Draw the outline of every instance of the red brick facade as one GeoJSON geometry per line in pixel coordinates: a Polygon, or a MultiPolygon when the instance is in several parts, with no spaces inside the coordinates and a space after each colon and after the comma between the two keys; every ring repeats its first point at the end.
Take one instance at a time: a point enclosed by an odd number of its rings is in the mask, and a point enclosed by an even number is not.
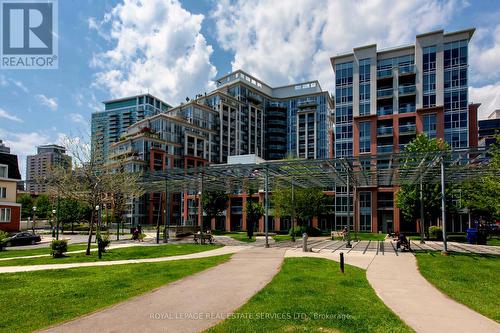
{"type": "Polygon", "coordinates": [[[0,222],[0,230],[6,231],[9,232],[15,232],[20,230],[20,219],[21,207],[20,205],[0,204],[0,208],[10,208],[11,210],[11,221],[8,223],[4,222],[0,222]]]}

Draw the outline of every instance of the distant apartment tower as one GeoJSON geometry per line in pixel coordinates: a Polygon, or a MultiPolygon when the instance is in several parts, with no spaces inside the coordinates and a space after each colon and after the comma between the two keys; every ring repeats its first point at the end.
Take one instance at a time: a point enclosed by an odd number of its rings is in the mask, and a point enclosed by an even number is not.
{"type": "Polygon", "coordinates": [[[37,149],[37,154],[27,156],[26,177],[26,191],[34,194],[47,192],[47,185],[43,182],[43,178],[48,175],[51,169],[52,168],[57,166],[69,169],[71,166],[71,158],[66,153],[66,149],[61,146],[53,144],[38,146],[37,149]]]}
{"type": "Polygon", "coordinates": [[[1,139],[0,141],[0,153],[10,154],[10,148],[5,145],[1,139]]]}
{"type": "Polygon", "coordinates": [[[149,94],[144,94],[130,97],[111,100],[104,102],[104,111],[93,113],[91,120],[91,141],[92,153],[99,159],[103,161],[107,160],[109,152],[109,146],[113,143],[118,142],[128,127],[139,121],[157,114],[167,111],[171,106],[165,102],[149,94]]]}
{"type": "MultiPolygon", "coordinates": [[[[424,133],[433,138],[442,138],[453,148],[463,148],[477,146],[477,104],[468,105],[468,44],[475,30],[469,29],[445,34],[442,30],[416,36],[416,44],[382,50],[377,50],[376,44],[355,48],[350,52],[332,57],[331,62],[335,75],[335,157],[365,156],[387,154],[400,151],[419,133],[424,133]]],[[[397,188],[367,188],[357,190],[359,208],[353,218],[359,230],[376,231],[400,230],[400,215],[394,201],[394,194],[397,188]]],[[[338,186],[336,193],[337,202],[335,228],[345,226],[347,222],[346,189],[338,186]]],[[[389,160],[379,158],[377,168],[391,167],[389,160]]]]}

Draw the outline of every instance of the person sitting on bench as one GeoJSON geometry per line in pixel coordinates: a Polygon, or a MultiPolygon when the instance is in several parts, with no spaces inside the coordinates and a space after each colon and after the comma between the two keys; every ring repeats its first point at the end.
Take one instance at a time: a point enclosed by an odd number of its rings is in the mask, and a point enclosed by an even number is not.
{"type": "Polygon", "coordinates": [[[402,251],[409,251],[411,250],[410,245],[410,243],[406,236],[403,234],[399,234],[399,236],[397,242],[397,249],[402,249],[402,251]]]}

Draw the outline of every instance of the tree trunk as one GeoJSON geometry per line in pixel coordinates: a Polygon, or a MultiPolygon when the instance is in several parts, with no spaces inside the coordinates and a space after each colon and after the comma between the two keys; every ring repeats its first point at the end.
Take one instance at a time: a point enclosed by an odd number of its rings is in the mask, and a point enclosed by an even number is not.
{"type": "Polygon", "coordinates": [[[92,210],[91,219],[89,226],[89,236],[87,244],[86,255],[89,256],[90,254],[90,250],[92,238],[93,229],[94,221],[94,210],[92,210]]]}

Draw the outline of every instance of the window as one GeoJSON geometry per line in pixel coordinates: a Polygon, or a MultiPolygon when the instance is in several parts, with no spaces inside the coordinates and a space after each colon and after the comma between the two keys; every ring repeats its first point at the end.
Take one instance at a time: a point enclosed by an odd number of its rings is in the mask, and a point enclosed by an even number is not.
{"type": "Polygon", "coordinates": [[[360,103],[359,110],[359,115],[362,116],[369,115],[370,113],[370,102],[362,102],[364,103],[360,103]]]}
{"type": "Polygon", "coordinates": [[[371,193],[369,192],[360,192],[359,198],[360,204],[360,230],[363,231],[371,231],[371,193]]]}
{"type": "Polygon", "coordinates": [[[467,65],[468,51],[468,40],[460,40],[462,41],[457,41],[444,44],[444,68],[459,67],[467,65]]]}
{"type": "Polygon", "coordinates": [[[6,198],[7,194],[6,195],[7,189],[4,187],[0,187],[0,199],[5,198],[6,198]]]}
{"type": "Polygon", "coordinates": [[[423,130],[426,135],[430,138],[435,138],[436,136],[436,114],[429,114],[423,116],[423,130]]]}
{"type": "Polygon", "coordinates": [[[362,153],[369,153],[370,151],[370,135],[371,123],[368,121],[364,122],[360,122],[359,125],[359,152],[362,153]]]}
{"type": "Polygon", "coordinates": [[[359,87],[359,97],[360,101],[370,100],[370,84],[368,83],[364,83],[366,84],[360,84],[359,87]]]}
{"type": "Polygon", "coordinates": [[[0,222],[6,223],[10,223],[11,221],[11,209],[9,208],[0,208],[0,222]]]}
{"type": "Polygon", "coordinates": [[[359,82],[361,83],[370,81],[370,59],[363,59],[359,61],[359,82]]]}
{"type": "Polygon", "coordinates": [[[424,72],[435,71],[436,65],[436,46],[429,46],[431,47],[427,47],[423,48],[423,70],[424,72]]]}
{"type": "Polygon", "coordinates": [[[0,178],[8,178],[8,166],[6,165],[0,165],[0,178]]]}

